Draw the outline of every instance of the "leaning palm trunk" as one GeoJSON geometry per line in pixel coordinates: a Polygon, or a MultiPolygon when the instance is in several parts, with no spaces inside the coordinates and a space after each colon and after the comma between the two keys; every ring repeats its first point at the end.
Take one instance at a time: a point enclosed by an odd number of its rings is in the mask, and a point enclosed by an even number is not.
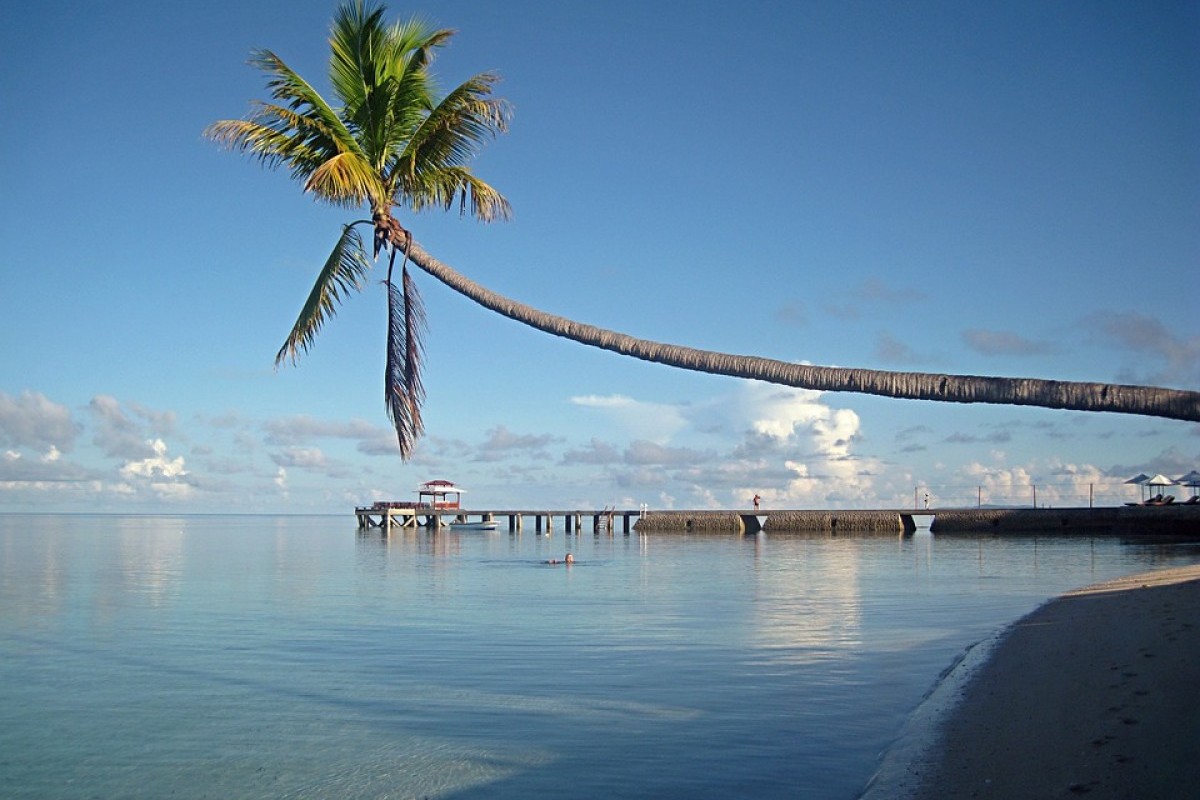
{"type": "Polygon", "coordinates": [[[817,391],[844,391],[915,400],[1033,406],[1084,411],[1105,411],[1200,422],[1200,393],[1159,387],[980,376],[969,376],[813,366],[752,356],[727,354],[644,340],[539,311],[491,291],[430,256],[416,242],[410,242],[408,255],[411,262],[464,296],[497,313],[540,330],[573,341],[656,363],[696,371],[758,380],[817,391]]]}

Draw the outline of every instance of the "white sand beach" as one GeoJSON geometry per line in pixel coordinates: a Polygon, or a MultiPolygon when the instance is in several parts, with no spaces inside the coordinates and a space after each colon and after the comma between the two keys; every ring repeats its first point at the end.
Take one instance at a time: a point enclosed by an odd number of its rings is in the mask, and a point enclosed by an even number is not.
{"type": "Polygon", "coordinates": [[[900,752],[903,760],[866,793],[866,797],[955,798],[1136,798],[1142,800],[1200,797],[1200,565],[1141,574],[1071,592],[1046,604],[1008,629],[987,653],[986,660],[956,686],[951,678],[954,693],[919,753],[900,752]]]}

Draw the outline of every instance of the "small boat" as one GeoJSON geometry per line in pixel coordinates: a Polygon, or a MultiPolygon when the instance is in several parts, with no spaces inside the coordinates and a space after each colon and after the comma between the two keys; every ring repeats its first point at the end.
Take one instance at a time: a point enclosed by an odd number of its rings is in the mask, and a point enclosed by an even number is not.
{"type": "Polygon", "coordinates": [[[498,522],[494,520],[485,520],[483,521],[453,521],[447,524],[457,530],[468,530],[493,531],[498,529],[498,522]]]}

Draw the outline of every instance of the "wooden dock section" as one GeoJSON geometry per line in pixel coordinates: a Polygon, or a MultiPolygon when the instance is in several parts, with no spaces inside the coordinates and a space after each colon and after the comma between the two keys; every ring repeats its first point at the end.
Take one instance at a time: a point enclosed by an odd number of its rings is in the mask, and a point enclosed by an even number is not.
{"type": "Polygon", "coordinates": [[[377,503],[371,506],[356,507],[355,512],[359,529],[378,527],[390,532],[393,527],[438,529],[455,523],[468,524],[507,520],[507,531],[514,532],[523,530],[527,520],[531,520],[536,533],[553,532],[556,518],[560,520],[567,533],[582,531],[586,520],[590,520],[592,532],[613,532],[618,525],[626,535],[634,529],[635,523],[643,514],[642,510],[592,509],[588,510],[572,509],[562,510],[492,509],[435,508],[425,504],[403,503],[377,503]]]}

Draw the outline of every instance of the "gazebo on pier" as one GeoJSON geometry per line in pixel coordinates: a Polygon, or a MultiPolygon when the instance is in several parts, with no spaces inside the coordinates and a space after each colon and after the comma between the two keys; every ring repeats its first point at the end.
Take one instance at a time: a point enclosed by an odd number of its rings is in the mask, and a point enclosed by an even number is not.
{"type": "Polygon", "coordinates": [[[451,481],[439,479],[425,482],[418,488],[418,508],[428,507],[437,510],[441,509],[456,510],[461,508],[461,495],[465,490],[457,486],[451,481]]]}

